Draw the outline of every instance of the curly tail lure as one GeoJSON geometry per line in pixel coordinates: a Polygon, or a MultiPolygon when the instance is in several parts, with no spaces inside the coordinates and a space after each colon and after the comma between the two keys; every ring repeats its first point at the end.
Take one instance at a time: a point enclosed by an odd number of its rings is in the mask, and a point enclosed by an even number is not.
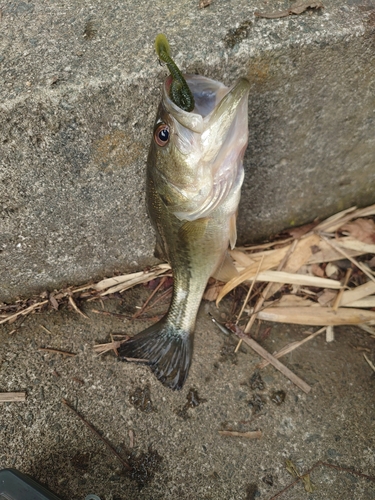
{"type": "Polygon", "coordinates": [[[178,107],[185,111],[191,112],[194,108],[195,104],[193,95],[181,72],[171,57],[170,52],[170,47],[167,39],[164,34],[158,34],[155,40],[155,49],[160,60],[166,63],[172,77],[172,81],[170,87],[170,98],[178,107]]]}

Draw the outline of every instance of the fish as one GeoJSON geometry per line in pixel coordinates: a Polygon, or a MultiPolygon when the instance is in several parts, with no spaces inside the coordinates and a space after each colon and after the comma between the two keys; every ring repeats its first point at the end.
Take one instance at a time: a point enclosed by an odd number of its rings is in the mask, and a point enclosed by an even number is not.
{"type": "Polygon", "coordinates": [[[243,77],[229,88],[220,82],[201,75],[187,74],[174,74],[164,56],[170,57],[168,45],[163,47],[164,39],[159,40],[158,55],[167,65],[171,73],[165,80],[155,122],[147,161],[146,176],[146,200],[149,216],[156,234],[156,249],[171,265],[173,276],[173,290],[171,302],[167,313],[161,320],[137,334],[122,344],[118,351],[120,360],[147,360],[154,374],[161,383],[174,390],[180,390],[187,379],[192,359],[194,331],[198,310],[208,281],[211,276],[226,281],[237,272],[228,254],[228,247],[233,249],[237,238],[236,220],[241,188],[244,178],[243,159],[248,141],[248,98],[250,83],[243,77]],[[179,103],[179,94],[183,93],[183,98],[179,103]]]}

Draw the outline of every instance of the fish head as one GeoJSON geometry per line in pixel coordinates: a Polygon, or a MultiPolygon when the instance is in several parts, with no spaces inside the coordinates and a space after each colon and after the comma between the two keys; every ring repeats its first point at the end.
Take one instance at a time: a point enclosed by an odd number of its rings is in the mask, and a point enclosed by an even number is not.
{"type": "Polygon", "coordinates": [[[164,83],[162,100],[159,106],[148,162],[148,173],[157,191],[170,212],[182,220],[193,220],[207,216],[220,205],[229,200],[228,210],[235,212],[238,204],[240,188],[243,180],[243,169],[242,162],[248,139],[247,110],[249,83],[246,79],[240,79],[233,87],[228,87],[217,81],[198,75],[183,75],[195,99],[195,107],[191,113],[179,108],[169,97],[170,77],[164,83]]]}

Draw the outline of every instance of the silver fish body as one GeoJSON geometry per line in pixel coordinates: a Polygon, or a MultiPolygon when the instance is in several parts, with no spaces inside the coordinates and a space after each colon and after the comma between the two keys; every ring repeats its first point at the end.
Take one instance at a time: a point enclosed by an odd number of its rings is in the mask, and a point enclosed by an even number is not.
{"type": "Polygon", "coordinates": [[[244,174],[243,169],[243,157],[248,141],[247,108],[249,82],[242,78],[230,89],[219,82],[197,75],[184,75],[195,100],[195,109],[191,112],[184,111],[175,105],[169,97],[170,76],[165,82],[154,128],[154,135],[147,160],[147,204],[149,214],[157,235],[157,245],[172,267],[174,281],[172,301],[167,314],[162,320],[138,334],[122,345],[119,352],[120,358],[147,359],[157,378],[165,385],[173,389],[180,389],[186,380],[191,362],[196,315],[208,280],[210,276],[223,274],[228,247],[234,247],[236,239],[236,216],[244,174]]]}

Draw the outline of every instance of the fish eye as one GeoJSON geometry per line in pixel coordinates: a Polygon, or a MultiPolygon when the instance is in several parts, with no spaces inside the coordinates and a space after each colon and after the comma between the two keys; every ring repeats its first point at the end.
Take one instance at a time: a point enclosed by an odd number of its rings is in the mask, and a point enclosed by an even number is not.
{"type": "Polygon", "coordinates": [[[154,133],[154,139],[157,144],[162,147],[168,144],[170,135],[169,128],[167,124],[161,123],[163,124],[158,125],[154,133]]]}

